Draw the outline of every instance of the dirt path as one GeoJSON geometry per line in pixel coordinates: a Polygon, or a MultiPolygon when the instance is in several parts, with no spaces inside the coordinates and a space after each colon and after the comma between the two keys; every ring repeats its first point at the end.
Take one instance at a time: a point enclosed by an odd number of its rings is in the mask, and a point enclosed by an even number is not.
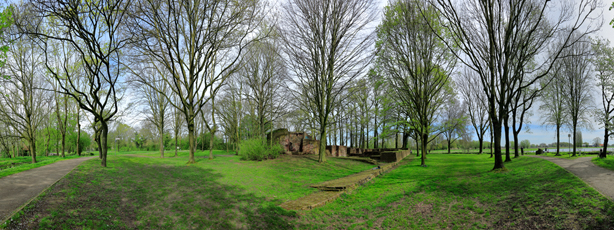
{"type": "Polygon", "coordinates": [[[83,157],[79,158],[60,161],[55,163],[25,171],[4,177],[0,178],[0,221],[5,220],[14,211],[40,194],[44,190],[64,176],[82,162],[93,158],[95,157],[83,157]]]}
{"type": "Polygon", "coordinates": [[[527,155],[530,157],[541,158],[550,161],[571,172],[577,176],[590,185],[602,194],[611,199],[614,199],[614,171],[603,168],[596,165],[591,162],[592,157],[580,157],[573,160],[564,159],[551,157],[541,156],[527,155]]]}

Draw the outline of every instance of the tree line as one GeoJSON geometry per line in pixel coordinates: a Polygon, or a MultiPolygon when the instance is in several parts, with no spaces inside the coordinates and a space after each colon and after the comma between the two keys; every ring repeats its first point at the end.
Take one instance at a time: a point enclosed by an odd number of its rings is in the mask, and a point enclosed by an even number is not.
{"type": "Polygon", "coordinates": [[[5,55],[0,112],[0,137],[8,144],[22,139],[33,154],[42,146],[45,151],[58,139],[63,150],[74,143],[79,150],[83,133],[90,133],[105,167],[107,150],[116,141],[137,148],[156,145],[162,158],[169,146],[178,146],[185,135],[189,154],[189,163],[195,163],[194,154],[197,148],[210,150],[219,145],[238,151],[240,141],[257,138],[265,142],[266,134],[278,128],[305,131],[320,141],[319,162],[325,162],[325,145],[343,145],[362,148],[407,147],[413,142],[421,152],[423,166],[428,145],[444,139],[449,150],[458,139],[468,144],[474,131],[482,153],[484,141],[490,139],[495,169],[505,168],[500,145],[506,148],[506,161],[511,161],[510,147],[517,158],[520,141],[517,136],[526,127],[536,102],[540,100],[539,110],[547,124],[559,131],[564,125],[576,133],[578,127],[587,123],[589,115],[599,116],[605,127],[604,145],[611,132],[611,49],[607,41],[588,39],[603,23],[596,17],[599,1],[583,0],[579,2],[466,0],[460,2],[448,0],[392,0],[383,8],[379,25],[377,3],[373,0],[290,0],[279,5],[263,0],[236,1],[226,0],[191,1],[187,0],[30,0],[5,7],[1,23],[5,55]],[[589,109],[591,79],[596,71],[605,109],[589,109]],[[120,134],[127,120],[139,127],[128,134],[120,134]],[[62,137],[52,140],[48,126],[62,137]]]}

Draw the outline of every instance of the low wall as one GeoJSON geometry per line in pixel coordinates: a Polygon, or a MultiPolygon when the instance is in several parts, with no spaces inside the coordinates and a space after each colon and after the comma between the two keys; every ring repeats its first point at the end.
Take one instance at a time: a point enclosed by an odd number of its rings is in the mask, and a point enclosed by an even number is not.
{"type": "Polygon", "coordinates": [[[380,161],[385,162],[397,162],[401,160],[411,154],[411,150],[404,150],[402,151],[393,151],[395,152],[389,151],[385,152],[381,152],[380,157],[380,161]]]}

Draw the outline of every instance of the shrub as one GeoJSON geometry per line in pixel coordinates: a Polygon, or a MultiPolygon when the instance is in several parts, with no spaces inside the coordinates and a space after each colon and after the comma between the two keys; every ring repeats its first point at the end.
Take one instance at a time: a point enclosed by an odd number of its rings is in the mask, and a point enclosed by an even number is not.
{"type": "Polygon", "coordinates": [[[249,160],[258,161],[277,158],[283,150],[279,145],[269,146],[261,139],[248,139],[250,140],[245,140],[240,143],[240,147],[239,154],[241,160],[249,160]]]}
{"type": "Polygon", "coordinates": [[[540,147],[535,153],[537,154],[535,155],[539,155],[543,154],[543,151],[540,147]]]}

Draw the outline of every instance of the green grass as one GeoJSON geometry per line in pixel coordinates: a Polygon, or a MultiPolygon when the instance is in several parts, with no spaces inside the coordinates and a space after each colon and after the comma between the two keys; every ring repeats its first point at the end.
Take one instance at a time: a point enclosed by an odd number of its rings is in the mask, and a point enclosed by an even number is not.
{"type": "Polygon", "coordinates": [[[147,157],[129,156],[110,156],[107,169],[100,167],[98,159],[85,162],[36,201],[28,206],[17,221],[7,227],[14,228],[20,223],[29,228],[50,228],[119,229],[124,228],[177,229],[364,229],[614,229],[614,203],[601,195],[576,177],[551,162],[535,158],[520,157],[505,165],[508,171],[492,173],[493,161],[488,155],[431,154],[427,156],[427,167],[419,167],[420,160],[406,160],[396,169],[322,207],[309,211],[290,212],[276,207],[281,203],[304,196],[317,190],[307,186],[372,168],[369,164],[330,158],[328,163],[318,164],[315,156],[304,158],[289,157],[259,162],[240,161],[237,156],[217,157],[213,160],[205,159],[207,152],[197,154],[197,163],[187,165],[187,153],[163,159],[157,158],[157,153],[150,152],[138,154],[147,157]]]}
{"type": "Polygon", "coordinates": [[[604,168],[609,169],[614,171],[614,158],[611,157],[613,156],[607,156],[606,158],[602,158],[596,157],[591,160],[594,164],[604,168]]]}
{"type": "Polygon", "coordinates": [[[320,229],[324,228],[341,229],[503,229],[606,229],[613,227],[614,207],[612,202],[563,169],[550,162],[535,158],[522,157],[505,164],[509,171],[497,173],[490,172],[494,164],[488,156],[433,154],[428,156],[427,167],[419,167],[420,162],[415,160],[383,176],[326,206],[302,213],[298,225],[300,229],[320,229]]]}
{"type": "MultiPolygon", "coordinates": [[[[41,156],[36,156],[37,163],[32,164],[31,156],[23,156],[12,158],[0,158],[0,178],[35,168],[43,166],[57,162],[62,160],[78,158],[80,156],[74,155],[64,157],[63,159],[61,156],[47,156],[49,157],[41,156]],[[18,164],[15,166],[10,168],[6,168],[12,164],[18,164]]],[[[82,157],[86,157],[86,155],[82,153],[82,157]]]]}
{"type": "Polygon", "coordinates": [[[210,228],[223,229],[241,228],[256,229],[285,229],[291,227],[295,213],[286,211],[276,206],[286,201],[293,200],[317,191],[308,185],[341,177],[372,168],[373,165],[355,161],[329,159],[329,163],[319,164],[315,156],[307,157],[284,157],[277,159],[258,162],[239,161],[238,156],[224,157],[217,157],[213,160],[206,159],[203,154],[197,157],[197,163],[188,165],[186,153],[176,157],[161,159],[147,156],[151,153],[145,153],[146,157],[130,156],[109,156],[107,168],[99,167],[99,160],[86,161],[37,201],[28,206],[19,220],[25,223],[31,228],[85,228],[98,229],[102,228],[193,229],[206,229],[210,228]]]}
{"type": "MultiPolygon", "coordinates": [[[[58,161],[77,158],[77,155],[67,155],[65,159],[59,156],[36,156],[37,163],[33,164],[31,162],[31,156],[23,156],[12,158],[0,158],[0,178],[10,175],[36,168],[57,162],[58,161]],[[13,168],[8,166],[13,164],[17,164],[13,168]]],[[[110,151],[106,154],[109,156],[116,156],[132,154],[157,157],[161,154],[159,152],[145,151],[140,151],[123,151],[119,152],[115,151],[110,151]]],[[[233,155],[234,152],[222,150],[214,150],[213,155],[233,155]]],[[[81,157],[86,157],[91,156],[90,153],[94,153],[94,156],[98,156],[98,152],[94,151],[84,151],[81,157]]],[[[194,155],[208,156],[209,152],[208,150],[204,151],[197,151],[194,155]]],[[[165,157],[174,157],[174,150],[167,150],[165,153],[165,157]]],[[[188,156],[189,152],[185,150],[178,151],[178,156],[188,156]]]]}

